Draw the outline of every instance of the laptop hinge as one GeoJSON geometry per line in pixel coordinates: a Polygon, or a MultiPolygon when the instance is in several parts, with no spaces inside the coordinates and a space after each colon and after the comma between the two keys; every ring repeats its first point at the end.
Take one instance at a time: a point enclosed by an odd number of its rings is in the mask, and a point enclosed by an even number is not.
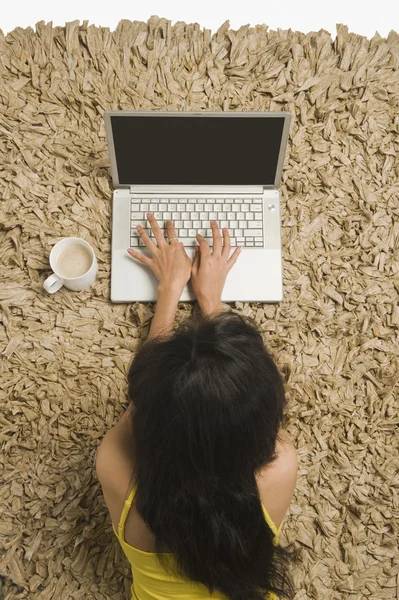
{"type": "Polygon", "coordinates": [[[264,186],[216,186],[194,185],[130,185],[130,193],[149,193],[154,194],[158,193],[162,194],[166,193],[173,194],[210,194],[263,194],[264,186]]]}

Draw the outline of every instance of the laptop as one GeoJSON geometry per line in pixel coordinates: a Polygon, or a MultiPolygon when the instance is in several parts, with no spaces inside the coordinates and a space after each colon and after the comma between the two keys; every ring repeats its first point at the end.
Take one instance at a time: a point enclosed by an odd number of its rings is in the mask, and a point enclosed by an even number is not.
{"type": "MultiPolygon", "coordinates": [[[[223,302],[246,301],[276,303],[283,298],[282,261],[279,188],[289,132],[291,116],[288,112],[210,112],[109,110],[104,112],[104,118],[113,185],[111,280],[111,301],[116,303],[135,302],[155,302],[157,298],[158,280],[148,267],[127,253],[128,247],[152,256],[135,229],[138,224],[142,225],[157,244],[145,215],[152,212],[166,235],[166,220],[171,219],[189,257],[194,258],[197,232],[201,233],[212,247],[211,220],[216,219],[222,234],[222,227],[228,227],[231,240],[231,255],[238,244],[244,247],[228,275],[221,298],[223,302]]],[[[180,301],[195,301],[190,280],[183,290],[180,301]]]]}

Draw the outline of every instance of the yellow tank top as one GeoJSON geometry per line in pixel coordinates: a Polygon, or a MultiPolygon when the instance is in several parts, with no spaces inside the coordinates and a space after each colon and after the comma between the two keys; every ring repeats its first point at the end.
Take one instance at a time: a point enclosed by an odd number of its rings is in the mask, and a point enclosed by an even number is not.
{"type": "MultiPolygon", "coordinates": [[[[119,541],[125,554],[131,565],[133,581],[131,588],[131,600],[226,600],[226,596],[217,591],[212,596],[204,585],[180,579],[166,572],[160,565],[156,554],[140,550],[126,543],[124,535],[124,528],[126,519],[137,489],[133,488],[125,502],[118,527],[118,533],[113,526],[113,530],[119,541]]],[[[282,525],[277,529],[263,505],[262,505],[264,517],[274,534],[274,544],[277,546],[282,525]]],[[[277,600],[276,594],[269,594],[265,600],[277,600]]],[[[167,560],[173,561],[173,554],[166,554],[167,560]]]]}

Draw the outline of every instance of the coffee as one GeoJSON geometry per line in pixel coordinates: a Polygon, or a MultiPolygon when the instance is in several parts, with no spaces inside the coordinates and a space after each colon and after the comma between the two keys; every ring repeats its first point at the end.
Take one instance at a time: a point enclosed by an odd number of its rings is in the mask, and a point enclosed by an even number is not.
{"type": "Polygon", "coordinates": [[[86,273],[90,268],[93,261],[91,251],[84,244],[76,243],[67,246],[61,251],[56,260],[55,266],[55,270],[60,277],[65,278],[74,278],[79,277],[86,273]]]}

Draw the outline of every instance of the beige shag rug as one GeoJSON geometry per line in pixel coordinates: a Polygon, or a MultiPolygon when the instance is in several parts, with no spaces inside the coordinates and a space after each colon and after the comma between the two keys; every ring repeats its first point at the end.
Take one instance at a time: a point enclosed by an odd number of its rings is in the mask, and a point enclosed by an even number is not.
{"type": "MultiPolygon", "coordinates": [[[[299,474],[295,494],[282,536],[282,544],[295,543],[301,560],[294,570],[297,600],[378,600],[399,598],[399,558],[397,550],[399,513],[398,477],[399,279],[399,35],[392,30],[386,40],[377,34],[370,40],[338,26],[335,40],[328,32],[269,31],[266,25],[231,30],[227,20],[214,35],[199,26],[152,16],[147,23],[122,20],[115,31],[75,21],[58,28],[40,21],[35,30],[18,28],[5,36],[0,30],[0,130],[1,246],[0,329],[1,407],[0,566],[4,599],[65,600],[128,599],[131,571],[113,533],[95,470],[95,453],[102,437],[127,408],[125,375],[139,339],[146,337],[154,305],[110,303],[111,182],[103,118],[105,109],[159,110],[290,111],[293,119],[282,185],[282,224],[284,299],[279,305],[237,303],[231,308],[256,319],[285,379],[289,402],[286,427],[299,449],[299,474]],[[90,290],[78,293],[65,289],[48,296],[42,285],[50,270],[48,259],[52,246],[64,236],[83,236],[95,249],[99,265],[98,281],[90,290]]],[[[181,303],[176,322],[191,316],[193,305],[181,303]]]]}

